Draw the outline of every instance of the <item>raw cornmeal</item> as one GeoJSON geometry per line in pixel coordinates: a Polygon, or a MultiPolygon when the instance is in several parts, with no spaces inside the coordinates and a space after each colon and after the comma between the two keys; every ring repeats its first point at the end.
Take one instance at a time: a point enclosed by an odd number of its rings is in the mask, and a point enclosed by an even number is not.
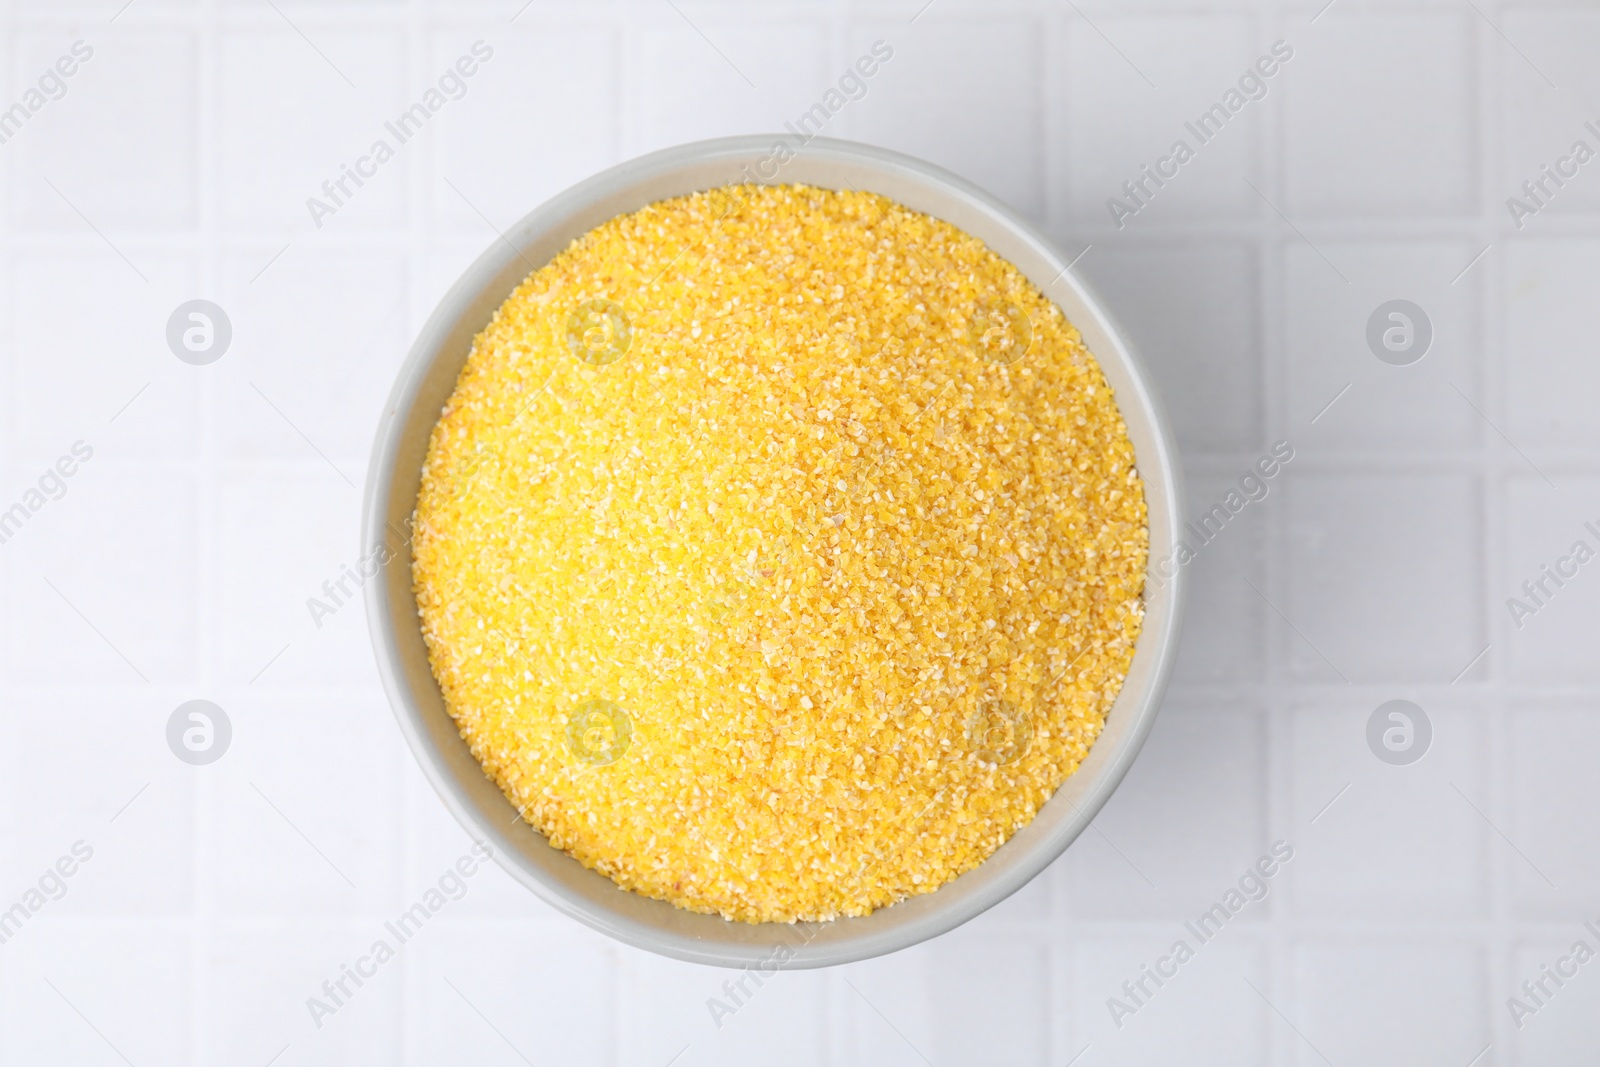
{"type": "Polygon", "coordinates": [[[756,923],[854,916],[937,887],[980,863],[1028,821],[1087,754],[1125,677],[1138,633],[1148,538],[1144,494],[1125,427],[1101,370],[1057,307],[976,238],[874,194],[750,184],[668,200],[606,222],[525,279],[479,336],[432,436],[417,507],[414,582],[433,668],[460,731],[490,776],[550,842],[628,889],[689,909],[756,923]]]}

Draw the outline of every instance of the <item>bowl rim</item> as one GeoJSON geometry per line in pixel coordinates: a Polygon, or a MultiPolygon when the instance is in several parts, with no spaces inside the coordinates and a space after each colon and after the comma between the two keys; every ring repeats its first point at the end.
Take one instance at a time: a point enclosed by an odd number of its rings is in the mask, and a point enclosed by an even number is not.
{"type": "MultiPolygon", "coordinates": [[[[981,188],[933,164],[884,148],[816,136],[795,148],[784,135],[749,135],[688,143],[640,156],[594,174],[541,204],[491,242],[442,297],[415,337],[382,410],[370,458],[362,508],[362,547],[379,558],[378,580],[364,581],[364,604],[379,674],[398,725],[426,778],[462,827],[519,883],[556,909],[627,944],[680,960],[728,967],[805,968],[853,962],[904,948],[952,930],[1013,894],[1055,860],[1089,824],[1128,772],[1155,721],[1176,655],[1187,586],[1186,567],[1165,576],[1154,604],[1149,583],[1159,548],[1175,549],[1180,540],[1183,475],[1172,433],[1143,362],[1106,307],[1041,232],[981,188]],[[433,682],[434,709],[422,707],[413,647],[409,671],[401,645],[403,631],[421,644],[417,613],[411,590],[409,540],[395,524],[398,479],[413,485],[421,469],[402,479],[397,460],[409,425],[421,418],[417,407],[425,379],[445,360],[456,359],[451,382],[467,353],[446,351],[474,310],[497,308],[511,290],[489,290],[518,266],[548,262],[527,256],[528,244],[589,216],[573,236],[620,212],[605,207],[652,184],[716,170],[766,184],[829,184],[792,174],[798,159],[802,170],[835,167],[868,172],[888,185],[925,191],[927,198],[947,200],[949,213],[990,232],[977,235],[992,247],[1002,237],[1037,268],[1047,265],[1054,278],[1047,285],[1023,271],[1059,307],[1061,288],[1080,313],[1068,313],[1089,346],[1113,386],[1123,421],[1145,439],[1135,461],[1144,480],[1150,528],[1144,622],[1128,677],[1088,758],[1056,790],[1031,821],[979,865],[935,890],[878,909],[868,916],[817,923],[738,923],[687,911],[626,891],[548,844],[491,782],[456,733],[457,752],[436,717],[444,704],[433,682]],[[751,175],[750,164],[770,160],[784,148],[789,152],[772,178],[751,175]],[[489,818],[485,783],[513,815],[511,823],[489,818]],[[479,783],[463,767],[459,751],[466,751],[479,783]],[[1049,828],[1031,834],[1055,805],[1049,828]],[[1128,692],[1137,670],[1141,692],[1128,692]]],[[[627,211],[663,198],[649,195],[627,211]]],[[[483,315],[468,339],[489,321],[483,315]]]]}

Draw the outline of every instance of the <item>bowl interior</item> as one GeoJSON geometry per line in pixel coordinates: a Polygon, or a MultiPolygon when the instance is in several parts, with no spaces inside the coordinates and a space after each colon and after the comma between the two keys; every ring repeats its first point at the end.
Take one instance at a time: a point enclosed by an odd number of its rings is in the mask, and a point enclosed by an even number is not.
{"type": "Polygon", "coordinates": [[[1134,354],[1101,305],[1030,226],[971,184],[918,160],[866,146],[820,139],[776,153],[776,137],[744,137],[687,145],[646,156],[592,177],[531,213],[493,243],[447,294],[417,337],[384,412],[369,473],[363,530],[364,548],[387,547],[380,576],[365,585],[369,620],[383,682],[412,750],[447,805],[473,837],[488,844],[509,873],[555,907],[627,943],[689,961],[732,966],[777,962],[792,968],[842,963],[895,950],[951,929],[1004,899],[1050,863],[1084,828],[1125,774],[1153,721],[1176,648],[1184,573],[1146,591],[1146,618],[1129,675],[1089,756],[1030,823],[981,865],[940,888],[862,917],[815,924],[744,924],[692,913],[628,892],[554,848],[525,822],[477,763],[450,717],[427,660],[412,587],[408,531],[431,430],[478,333],[517,284],[582,234],[614,216],[659,200],[734,182],[773,181],[876,192],[954,225],[984,241],[1049,295],[1081,332],[1112,386],[1136,452],[1148,499],[1151,560],[1167,557],[1177,544],[1179,468],[1155,398],[1134,354]]]}

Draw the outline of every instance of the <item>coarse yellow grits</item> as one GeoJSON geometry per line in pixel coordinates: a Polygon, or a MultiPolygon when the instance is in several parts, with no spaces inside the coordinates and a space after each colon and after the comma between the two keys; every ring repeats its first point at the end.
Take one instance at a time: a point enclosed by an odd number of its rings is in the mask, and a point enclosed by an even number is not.
{"type": "Polygon", "coordinates": [[[415,516],[414,583],[433,669],[461,733],[490,776],[550,842],[628,889],[689,909],[755,923],[857,916],[942,884],[980,863],[1028,821],[1087,754],[1125,677],[1142,620],[1141,593],[1148,545],[1145,498],[1124,424],[1102,372],[1058,307],[976,238],[879,196],[806,187],[739,185],[664,201],[598,226],[522,282],[479,336],[432,436],[415,516]]]}

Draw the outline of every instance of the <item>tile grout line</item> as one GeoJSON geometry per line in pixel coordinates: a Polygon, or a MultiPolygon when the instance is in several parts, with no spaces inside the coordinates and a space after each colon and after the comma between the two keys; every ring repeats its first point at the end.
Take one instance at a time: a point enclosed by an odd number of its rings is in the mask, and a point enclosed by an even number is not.
{"type": "MultiPolygon", "coordinates": [[[[221,613],[215,590],[222,570],[218,512],[221,505],[216,412],[221,392],[216,374],[204,374],[191,402],[199,404],[199,466],[195,483],[199,494],[198,569],[199,695],[210,699],[218,680],[217,661],[221,647],[216,635],[221,613]]],[[[218,137],[219,61],[221,38],[217,0],[204,0],[199,10],[196,82],[207,89],[196,103],[197,223],[200,230],[198,288],[209,299],[223,300],[221,269],[220,168],[218,137]]],[[[214,1037],[204,1021],[215,1016],[207,962],[217,939],[218,920],[216,904],[208,890],[215,859],[205,845],[217,813],[215,776],[191,775],[194,807],[194,840],[192,941],[194,994],[190,1003],[196,1060],[204,1061],[214,1037]]]]}
{"type": "MultiPolygon", "coordinates": [[[[1494,583],[1503,576],[1506,537],[1507,469],[1487,462],[1491,452],[1502,452],[1481,423],[1477,427],[1483,473],[1480,484],[1482,519],[1479,543],[1485,633],[1481,636],[1492,644],[1479,669],[1484,696],[1478,707],[1486,751],[1481,755],[1487,806],[1500,822],[1511,775],[1504,755],[1509,738],[1504,690],[1516,688],[1507,673],[1509,663],[1493,604],[1494,583]]],[[[1510,954],[1517,938],[1513,919],[1511,870],[1504,844],[1480,828],[1488,911],[1493,934],[1479,943],[1490,1012],[1490,1037],[1496,1046],[1509,1049],[1513,1037],[1503,1013],[1494,1010],[1494,990],[1512,987],[1510,954]]],[[[1480,239],[1494,239],[1492,197],[1506,114],[1502,95],[1506,66],[1487,27],[1477,18],[1472,26],[1478,84],[1478,117],[1480,239]]],[[[1493,251],[1461,282],[1474,286],[1481,307],[1479,385],[1489,406],[1505,395],[1504,347],[1507,241],[1501,241],[1498,255],[1493,251]]],[[[1497,19],[1503,14],[1504,4],[1490,0],[1497,19]]],[[[1495,413],[1505,425],[1504,411],[1495,413]]]]}
{"type": "MultiPolygon", "coordinates": [[[[7,255],[0,271],[0,299],[5,300],[0,310],[0,357],[6,362],[0,380],[0,411],[4,417],[4,430],[0,434],[0,451],[9,465],[19,451],[17,429],[17,382],[15,298],[17,256],[7,255]]],[[[0,162],[0,247],[15,248],[10,206],[13,202],[15,175],[12,153],[5,153],[0,162]]],[[[18,611],[6,611],[0,619],[0,682],[8,699],[15,688],[15,675],[12,666],[18,611]]],[[[11,3],[0,1],[0,55],[14,56],[16,32],[11,3]]],[[[15,997],[0,998],[0,1032],[14,1032],[16,1025],[15,997]]],[[[0,595],[10,605],[18,602],[11,594],[12,567],[0,567],[0,595]]],[[[14,99],[9,77],[0,76],[0,88],[4,89],[7,99],[14,99]]]]}
{"type": "MultiPolygon", "coordinates": [[[[5,303],[0,309],[0,355],[5,361],[0,392],[0,412],[4,418],[4,429],[0,436],[0,453],[10,465],[21,451],[18,433],[17,374],[16,346],[17,330],[15,321],[17,257],[9,254],[0,268],[0,297],[5,303]]],[[[14,196],[15,172],[12,153],[5,153],[0,167],[0,247],[16,248],[10,208],[14,196]]],[[[12,662],[17,612],[5,612],[0,628],[4,643],[0,650],[0,681],[8,695],[16,685],[12,662]]],[[[7,57],[14,55],[16,28],[11,3],[0,0],[0,46],[7,57]]],[[[10,595],[13,582],[11,568],[0,568],[0,595],[6,596],[6,603],[17,603],[16,598],[10,595]]],[[[7,99],[14,99],[9,79],[0,77],[0,88],[4,89],[7,99]]],[[[0,1003],[0,1022],[4,1021],[10,1012],[0,1003]]]]}
{"type": "MultiPolygon", "coordinates": [[[[1256,240],[1258,343],[1261,353],[1262,424],[1267,440],[1293,441],[1299,430],[1293,422],[1289,372],[1287,308],[1284,266],[1287,253],[1281,225],[1253,201],[1247,223],[1256,240]]],[[[1292,683],[1285,666],[1292,638],[1285,628],[1255,606],[1268,656],[1260,676],[1261,698],[1266,709],[1263,749],[1271,762],[1264,777],[1267,837],[1293,842],[1300,830],[1294,823],[1294,790],[1290,771],[1293,752],[1293,714],[1289,703],[1292,683]]],[[[1265,917],[1268,928],[1261,979],[1276,1003],[1293,1004],[1290,934],[1298,914],[1297,869],[1265,917]]],[[[1263,180],[1278,201],[1288,203],[1287,100],[1288,88],[1265,101],[1269,105],[1267,133],[1259,137],[1256,150],[1263,180]]],[[[1278,603],[1286,603],[1287,581],[1281,562],[1289,534],[1286,508],[1270,510],[1261,532],[1262,570],[1258,575],[1278,603]]],[[[1260,1041],[1271,1062],[1288,1062],[1289,1040],[1267,1015],[1260,1015],[1260,1041]]],[[[1270,40],[1289,39],[1287,18],[1280,6],[1261,0],[1257,10],[1270,40]]]]}

